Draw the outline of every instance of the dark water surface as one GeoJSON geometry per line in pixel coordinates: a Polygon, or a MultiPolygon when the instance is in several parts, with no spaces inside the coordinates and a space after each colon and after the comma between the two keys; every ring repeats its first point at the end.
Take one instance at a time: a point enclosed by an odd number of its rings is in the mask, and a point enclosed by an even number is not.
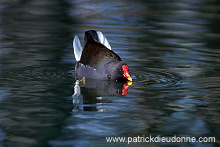
{"type": "Polygon", "coordinates": [[[195,0],[165,1],[159,0],[139,1],[124,0],[120,1],[112,0],[107,1],[89,0],[76,1],[72,0],[1,0],[0,5],[0,147],[40,147],[47,146],[51,147],[124,146],[179,146],[212,147],[220,145],[220,64],[220,9],[218,0],[195,0]],[[75,60],[73,55],[72,46],[73,36],[77,34],[82,40],[84,32],[89,29],[94,29],[102,31],[108,39],[113,49],[129,66],[133,81],[132,85],[124,83],[87,80],[76,81],[74,73],[75,60]],[[216,143],[130,143],[107,143],[105,136],[119,136],[134,137],[143,136],[165,136],[216,137],[216,143]]]}

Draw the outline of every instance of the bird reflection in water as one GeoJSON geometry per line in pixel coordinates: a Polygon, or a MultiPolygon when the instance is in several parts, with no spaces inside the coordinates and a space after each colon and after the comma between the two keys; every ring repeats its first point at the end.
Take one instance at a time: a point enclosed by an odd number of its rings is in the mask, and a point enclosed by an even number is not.
{"type": "Polygon", "coordinates": [[[112,103],[110,100],[104,99],[102,98],[104,97],[123,96],[128,94],[128,90],[132,83],[131,81],[124,82],[120,82],[111,80],[97,80],[86,78],[81,78],[83,79],[76,80],[74,87],[74,94],[72,95],[74,107],[73,110],[74,112],[89,111],[105,111],[103,107],[102,106],[103,104],[112,103]]]}

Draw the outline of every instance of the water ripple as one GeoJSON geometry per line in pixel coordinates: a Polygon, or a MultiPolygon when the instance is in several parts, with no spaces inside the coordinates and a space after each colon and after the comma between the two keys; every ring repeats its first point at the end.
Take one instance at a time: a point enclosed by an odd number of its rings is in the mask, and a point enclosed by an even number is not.
{"type": "Polygon", "coordinates": [[[181,76],[175,73],[168,72],[164,70],[156,69],[147,69],[149,70],[141,71],[137,71],[136,73],[132,73],[133,77],[134,75],[134,80],[138,82],[153,86],[154,87],[171,87],[176,86],[180,84],[182,79],[181,76]]]}
{"type": "Polygon", "coordinates": [[[14,71],[9,71],[5,70],[2,74],[0,79],[2,80],[11,81],[20,81],[24,80],[26,81],[35,80],[33,81],[44,80],[56,81],[65,80],[74,79],[74,74],[71,70],[69,73],[67,69],[62,70],[42,68],[43,67],[39,68],[38,67],[32,68],[34,67],[28,68],[27,67],[24,69],[22,69],[14,71]]]}

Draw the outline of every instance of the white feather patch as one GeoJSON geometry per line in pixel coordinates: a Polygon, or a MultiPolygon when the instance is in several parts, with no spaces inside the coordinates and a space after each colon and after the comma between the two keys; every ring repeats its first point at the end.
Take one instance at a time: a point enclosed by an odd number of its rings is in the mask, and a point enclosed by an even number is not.
{"type": "Polygon", "coordinates": [[[102,32],[98,31],[97,32],[98,38],[100,42],[106,46],[107,48],[111,50],[111,47],[107,39],[103,34],[102,32]]]}
{"type": "Polygon", "coordinates": [[[82,51],[83,50],[79,39],[77,35],[74,37],[73,44],[74,53],[76,61],[79,61],[81,57],[82,51]]]}

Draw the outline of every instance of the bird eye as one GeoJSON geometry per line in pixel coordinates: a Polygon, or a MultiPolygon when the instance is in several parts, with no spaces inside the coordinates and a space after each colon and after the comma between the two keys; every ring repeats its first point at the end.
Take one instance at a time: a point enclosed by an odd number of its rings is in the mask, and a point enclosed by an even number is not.
{"type": "Polygon", "coordinates": [[[118,68],[118,71],[122,71],[122,69],[118,68]]]}

